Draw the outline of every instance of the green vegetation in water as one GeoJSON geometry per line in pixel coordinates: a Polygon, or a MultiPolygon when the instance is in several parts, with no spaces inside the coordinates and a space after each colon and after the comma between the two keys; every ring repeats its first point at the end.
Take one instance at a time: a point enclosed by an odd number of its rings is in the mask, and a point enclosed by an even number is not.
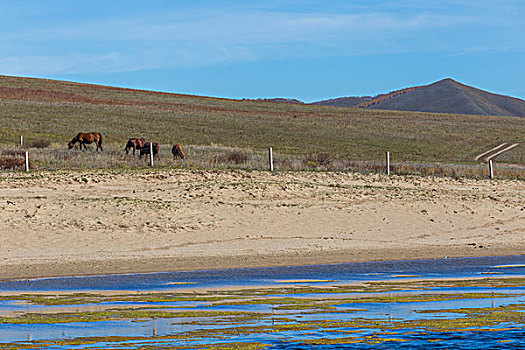
{"type": "Polygon", "coordinates": [[[429,294],[407,295],[390,295],[388,296],[384,295],[375,297],[355,298],[340,299],[339,303],[412,303],[429,302],[438,301],[474,299],[501,298],[512,297],[521,295],[525,295],[525,294],[515,294],[493,293],[466,293],[454,294],[429,294]]]}
{"type": "Polygon", "coordinates": [[[298,298],[294,298],[290,297],[286,298],[269,297],[266,298],[247,300],[229,301],[209,304],[207,307],[227,306],[250,305],[269,305],[273,306],[277,305],[278,306],[273,308],[276,310],[289,310],[312,309],[326,310],[335,309],[334,306],[327,305],[327,303],[320,299],[298,298]]]}
{"type": "MultiPolygon", "coordinates": [[[[6,343],[0,343],[0,348],[4,350],[19,349],[30,349],[51,347],[55,348],[58,346],[72,346],[93,345],[101,343],[115,345],[119,343],[125,343],[129,346],[131,344],[137,344],[145,342],[150,343],[146,348],[149,349],[187,349],[212,350],[260,350],[268,347],[269,345],[257,342],[248,342],[244,343],[240,342],[222,343],[218,342],[214,344],[202,345],[193,345],[189,344],[183,345],[171,345],[170,340],[184,340],[177,336],[156,336],[152,337],[138,336],[102,336],[100,337],[81,337],[72,339],[56,340],[17,342],[8,344],[6,343]]],[[[137,349],[143,349],[146,347],[140,347],[137,349]]]]}
{"type": "Polygon", "coordinates": [[[521,277],[511,278],[487,277],[488,278],[452,280],[419,280],[417,279],[405,281],[371,281],[358,285],[353,285],[349,286],[343,285],[335,285],[323,287],[301,286],[270,288],[248,289],[233,291],[219,291],[214,293],[221,295],[246,296],[265,296],[279,294],[286,294],[290,295],[303,294],[335,294],[358,293],[381,293],[399,291],[416,291],[429,290],[433,288],[451,288],[474,287],[497,288],[516,288],[525,286],[525,278],[521,277]]]}
{"type": "MultiPolygon", "coordinates": [[[[19,300],[38,305],[76,305],[121,302],[139,302],[143,303],[172,302],[196,302],[205,303],[209,306],[264,304],[274,305],[278,304],[287,305],[311,305],[317,308],[328,308],[318,304],[320,299],[296,297],[300,295],[317,294],[383,293],[400,291],[411,292],[425,291],[434,288],[457,288],[468,287],[501,288],[517,288],[525,286],[525,277],[508,278],[490,277],[491,278],[456,280],[420,280],[398,281],[373,281],[351,286],[337,285],[319,287],[298,285],[275,288],[255,288],[231,291],[175,292],[106,295],[91,293],[77,293],[60,295],[52,294],[27,294],[0,296],[0,300],[19,300]],[[280,297],[270,298],[271,296],[284,294],[291,296],[284,298],[280,297]]],[[[356,302],[398,302],[418,302],[422,301],[504,297],[509,294],[493,293],[444,293],[442,294],[422,294],[418,296],[383,295],[371,298],[350,298],[356,302]]]]}
{"type": "MultiPolygon", "coordinates": [[[[151,348],[168,346],[174,349],[262,349],[268,346],[261,343],[219,343],[195,346],[191,342],[205,340],[221,341],[228,338],[287,333],[286,341],[315,345],[348,344],[357,343],[372,344],[407,341],[413,335],[428,335],[434,332],[487,332],[522,328],[525,321],[525,302],[497,307],[445,309],[417,311],[422,317],[427,314],[439,317],[406,320],[387,317],[370,319],[351,316],[356,309],[347,307],[352,304],[377,303],[424,303],[438,301],[516,297],[524,294],[486,293],[431,293],[424,291],[431,288],[479,287],[484,288],[516,288],[524,285],[525,278],[488,278],[465,280],[427,280],[368,282],[361,285],[343,286],[288,286],[281,288],[263,288],[229,291],[180,292],[110,295],[86,293],[76,293],[68,295],[36,295],[26,294],[2,297],[1,300],[18,300],[41,305],[79,305],[106,302],[198,302],[199,306],[151,306],[139,308],[117,309],[89,312],[27,313],[11,317],[0,317],[0,323],[17,324],[55,324],[79,322],[93,322],[113,320],[125,320],[140,322],[158,318],[178,319],[176,324],[197,325],[201,328],[170,335],[146,337],[83,337],[68,339],[0,344],[0,348],[10,349],[39,348],[62,346],[109,344],[140,344],[147,341],[151,348]],[[250,305],[267,305],[267,312],[227,311],[228,306],[245,306],[248,311],[250,305]],[[319,332],[332,333],[336,337],[318,338],[319,332]],[[364,336],[353,336],[352,333],[365,330],[372,332],[364,336]],[[182,347],[172,346],[170,341],[189,342],[182,347]],[[344,320],[335,317],[327,319],[328,315],[341,314],[344,320]],[[311,320],[317,314],[324,315],[322,320],[311,320]],[[315,339],[300,336],[311,333],[316,335],[315,339]],[[298,337],[295,341],[289,332],[296,332],[298,337]],[[377,293],[377,295],[364,295],[360,298],[359,293],[377,293]],[[308,298],[307,294],[317,294],[317,298],[308,298]],[[289,297],[278,297],[273,295],[289,294],[289,297]],[[354,293],[358,295],[346,296],[340,293],[354,293]],[[306,314],[310,315],[308,320],[300,320],[306,314]],[[318,294],[326,294],[327,298],[319,298],[318,294]],[[402,290],[408,293],[388,293],[402,290]],[[222,327],[205,327],[207,324],[222,327]],[[214,307],[222,308],[218,312],[214,307]]],[[[437,337],[427,342],[440,342],[437,337]]]]}
{"type": "Polygon", "coordinates": [[[76,305],[121,302],[141,302],[145,303],[194,301],[197,302],[211,302],[225,300],[229,297],[208,295],[204,294],[198,295],[191,293],[182,294],[170,293],[129,294],[115,295],[108,296],[106,295],[86,293],[73,293],[75,294],[59,295],[27,294],[4,296],[0,296],[0,301],[5,300],[15,300],[26,301],[38,305],[76,305]]]}
{"type": "MultiPolygon", "coordinates": [[[[27,313],[14,317],[0,317],[0,323],[9,324],[49,324],[62,323],[85,322],[93,322],[114,320],[137,319],[170,318],[201,318],[224,317],[234,318],[238,321],[245,321],[253,319],[258,319],[265,314],[246,312],[222,311],[169,311],[153,310],[149,309],[110,309],[102,311],[84,312],[50,313],[27,313]]],[[[168,310],[168,307],[163,308],[168,310]]]]}
{"type": "Polygon", "coordinates": [[[463,331],[467,330],[472,331],[479,331],[502,330],[502,326],[506,326],[512,328],[521,328],[525,322],[525,304],[513,304],[505,306],[482,308],[469,308],[449,309],[417,311],[422,314],[429,313],[459,313],[465,315],[461,317],[441,319],[426,319],[398,322],[398,326],[405,328],[423,328],[429,331],[463,331]]]}
{"type": "MultiPolygon", "coordinates": [[[[424,319],[406,321],[400,320],[372,319],[357,318],[347,321],[342,321],[337,319],[317,321],[299,321],[277,317],[273,315],[257,315],[268,319],[272,318],[272,324],[256,326],[241,326],[248,319],[234,319],[230,327],[209,329],[192,330],[173,335],[145,337],[89,337],[70,339],[43,341],[38,341],[8,344],[1,344],[4,349],[21,349],[36,346],[40,348],[51,346],[86,345],[100,343],[141,343],[145,341],[153,342],[161,347],[162,343],[170,340],[193,341],[200,339],[219,339],[260,334],[278,334],[284,332],[303,332],[308,331],[340,333],[344,337],[307,339],[296,340],[305,344],[316,345],[347,344],[355,343],[376,344],[384,342],[395,342],[408,341],[406,337],[415,334],[428,334],[429,332],[500,331],[507,329],[521,329],[524,321],[525,304],[513,304],[512,305],[490,308],[469,308],[426,311],[421,313],[460,313],[460,317],[424,319]],[[378,330],[370,335],[355,337],[344,336],[364,329],[378,330]],[[415,331],[405,332],[406,328],[415,331]]],[[[216,344],[211,347],[195,346],[200,349],[229,349],[228,347],[244,349],[261,349],[267,346],[260,343],[234,344],[216,344]]],[[[232,313],[193,313],[195,317],[210,317],[231,316],[232,313]]],[[[195,347],[185,345],[179,348],[191,349],[195,347]]],[[[187,317],[188,313],[179,313],[179,317],[187,317]]],[[[138,314],[135,309],[132,314],[144,316],[143,312],[138,314]]],[[[288,336],[287,341],[291,342],[296,341],[288,336]]],[[[431,343],[441,339],[429,339],[431,343]]],[[[162,314],[155,314],[162,317],[162,314]]],[[[176,349],[179,347],[170,347],[176,349]]]]}
{"type": "Polygon", "coordinates": [[[403,281],[389,281],[369,282],[370,288],[396,290],[419,289],[421,290],[435,288],[452,288],[475,287],[502,288],[516,288],[525,286],[525,278],[521,277],[507,278],[490,277],[488,278],[451,280],[425,280],[403,281]]]}
{"type": "Polygon", "coordinates": [[[404,342],[409,341],[405,339],[391,338],[384,338],[375,334],[368,336],[353,337],[331,338],[322,338],[307,340],[302,341],[303,344],[314,345],[328,345],[351,344],[358,344],[358,343],[371,345],[378,344],[385,342],[404,342]]]}
{"type": "MultiPolygon", "coordinates": [[[[27,313],[12,317],[0,317],[0,323],[23,324],[48,323],[94,322],[112,320],[164,318],[204,318],[231,317],[228,321],[257,320],[270,316],[270,312],[257,312],[221,311],[183,310],[168,306],[154,306],[145,308],[112,309],[90,312],[45,313],[41,314],[35,313],[27,313]]],[[[443,294],[392,295],[383,295],[372,297],[362,297],[329,299],[293,298],[259,298],[251,300],[242,300],[211,303],[203,306],[209,308],[213,307],[261,305],[266,305],[274,311],[308,310],[307,314],[322,313],[351,313],[359,310],[347,308],[338,308],[339,305],[348,304],[379,303],[419,303],[437,301],[492,298],[501,298],[517,296],[519,294],[487,293],[468,293],[456,294],[443,294]]],[[[162,298],[155,300],[166,300],[162,298]]],[[[149,296],[145,296],[147,300],[149,296]]]]}

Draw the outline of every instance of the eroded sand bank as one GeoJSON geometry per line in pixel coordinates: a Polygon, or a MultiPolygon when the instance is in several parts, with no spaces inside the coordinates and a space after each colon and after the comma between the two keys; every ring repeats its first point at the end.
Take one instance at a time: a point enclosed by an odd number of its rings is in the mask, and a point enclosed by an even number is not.
{"type": "Polygon", "coordinates": [[[501,181],[371,175],[340,173],[288,172],[271,174],[267,172],[227,171],[156,170],[149,172],[75,172],[34,174],[30,179],[21,174],[0,174],[0,279],[70,275],[287,265],[465,256],[525,254],[525,185],[524,181],[501,181]]]}

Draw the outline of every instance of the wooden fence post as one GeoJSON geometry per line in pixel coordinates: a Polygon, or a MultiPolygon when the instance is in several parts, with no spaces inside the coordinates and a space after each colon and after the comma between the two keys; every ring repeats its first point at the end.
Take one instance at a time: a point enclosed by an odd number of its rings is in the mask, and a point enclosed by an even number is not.
{"type": "Polygon", "coordinates": [[[28,172],[29,172],[29,162],[28,151],[26,151],[25,154],[25,171],[28,172]]]}
{"type": "Polygon", "coordinates": [[[489,161],[489,167],[490,179],[493,179],[494,178],[493,165],[492,159],[490,160],[489,161]]]}
{"type": "Polygon", "coordinates": [[[272,147],[269,147],[269,169],[272,173],[274,169],[273,162],[273,158],[272,147]]]}
{"type": "Polygon", "coordinates": [[[150,142],[149,146],[150,148],[150,166],[153,167],[153,142],[150,142]]]}
{"type": "Polygon", "coordinates": [[[386,174],[389,175],[390,175],[390,154],[388,150],[386,153],[386,174]]]}

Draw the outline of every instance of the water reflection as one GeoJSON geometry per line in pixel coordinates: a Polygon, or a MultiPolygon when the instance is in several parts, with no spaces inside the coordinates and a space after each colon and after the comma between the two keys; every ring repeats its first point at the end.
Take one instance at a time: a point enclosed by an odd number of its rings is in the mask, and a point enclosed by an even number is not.
{"type": "MultiPolygon", "coordinates": [[[[162,317],[158,318],[138,317],[129,319],[86,322],[18,324],[6,323],[0,327],[0,348],[10,342],[20,342],[19,346],[30,345],[39,340],[110,336],[133,337],[130,341],[97,341],[92,346],[100,348],[137,348],[141,346],[206,345],[218,343],[257,342],[268,344],[270,349],[351,349],[367,347],[374,348],[455,348],[476,349],[493,348],[494,344],[499,348],[515,348],[522,344],[524,322],[517,324],[495,324],[484,331],[469,329],[459,332],[429,331],[423,328],[388,328],[400,321],[437,320],[453,319],[464,315],[459,313],[425,311],[470,308],[496,309],[504,306],[525,304],[525,287],[517,284],[502,288],[486,286],[439,285],[428,288],[424,293],[455,295],[452,300],[439,300],[409,301],[395,298],[421,295],[413,288],[402,290],[349,292],[333,294],[316,291],[316,287],[347,285],[357,281],[393,281],[421,279],[452,279],[525,275],[525,256],[503,257],[419,260],[289,267],[243,269],[57,278],[0,282],[0,291],[16,291],[20,294],[39,291],[45,292],[106,290],[137,291],[176,291],[181,289],[272,285],[283,286],[263,296],[235,294],[214,301],[182,300],[148,302],[128,300],[86,302],[75,305],[39,305],[13,300],[0,301],[0,315],[15,315],[22,312],[51,313],[96,311],[117,308],[148,308],[154,310],[224,312],[224,316],[162,317]],[[306,300],[318,299],[326,307],[317,309],[314,305],[287,304],[286,300],[291,298],[306,300]],[[301,293],[287,294],[292,284],[314,288],[301,293]],[[363,302],[351,298],[387,297],[388,300],[374,300],[363,302]],[[261,317],[234,318],[249,313],[261,314],[261,317]],[[487,297],[467,297],[473,293],[487,293],[487,297]],[[326,341],[335,340],[336,344],[317,344],[322,338],[326,341]],[[365,339],[369,344],[351,342],[365,339]],[[234,312],[231,318],[225,312],[234,312]]],[[[81,346],[68,348],[91,348],[87,343],[81,346]]],[[[65,347],[49,345],[49,349],[65,347]]]]}
{"type": "Polygon", "coordinates": [[[346,283],[356,281],[381,280],[398,275],[417,275],[423,278],[440,278],[485,277],[483,274],[495,273],[509,275],[525,275],[525,256],[518,256],[428,259],[423,260],[389,261],[303,266],[293,266],[262,268],[253,268],[152,273],[50,278],[10,281],[0,281],[0,291],[25,291],[94,290],[139,290],[143,291],[154,290],[167,290],[205,287],[242,286],[277,284],[282,280],[335,280],[346,283]]]}

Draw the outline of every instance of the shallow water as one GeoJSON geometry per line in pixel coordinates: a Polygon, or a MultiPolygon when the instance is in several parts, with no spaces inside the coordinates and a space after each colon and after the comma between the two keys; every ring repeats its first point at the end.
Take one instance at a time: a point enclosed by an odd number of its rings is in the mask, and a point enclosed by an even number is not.
{"type": "Polygon", "coordinates": [[[525,277],[525,256],[498,257],[438,259],[287,267],[240,269],[55,278],[9,281],[0,282],[0,291],[16,292],[20,295],[35,292],[118,290],[123,293],[135,291],[157,291],[174,292],[192,289],[221,287],[258,286],[272,285],[280,287],[262,296],[233,292],[227,297],[238,303],[233,305],[222,301],[178,300],[147,302],[122,299],[88,301],[73,305],[42,305],[14,300],[0,301],[0,315],[23,312],[60,314],[67,311],[89,312],[101,307],[145,307],[171,311],[188,310],[196,313],[190,317],[131,317],[104,321],[16,324],[6,319],[0,326],[0,348],[15,348],[25,346],[51,349],[80,348],[135,348],[146,345],[158,348],[173,346],[211,348],[213,344],[234,343],[248,343],[267,344],[259,348],[282,349],[350,349],[367,347],[372,348],[456,348],[460,349],[525,348],[524,336],[525,314],[525,287],[520,283],[498,285],[470,285],[456,284],[457,280],[465,278],[525,277]],[[424,323],[430,320],[452,320],[467,316],[456,309],[482,308],[479,315],[503,311],[506,307],[517,307],[511,315],[524,311],[524,317],[496,318],[494,322],[475,324],[460,329],[456,326],[435,329],[436,323],[424,323]],[[451,279],[450,285],[444,284],[426,286],[398,284],[399,290],[371,289],[333,294],[325,292],[327,287],[335,288],[359,281],[413,281],[421,279],[439,280],[451,279]],[[297,307],[283,298],[302,301],[314,298],[322,300],[327,309],[297,307]],[[454,300],[406,300],[396,299],[421,295],[454,295],[454,300]],[[221,312],[234,311],[235,316],[212,316],[198,312],[221,312]],[[251,313],[261,315],[245,319],[236,317],[251,313]],[[76,340],[77,344],[55,343],[59,340],[76,340]],[[93,342],[85,337],[111,337],[93,342]],[[360,302],[363,297],[388,298],[360,302]],[[50,344],[34,344],[39,340],[51,340],[50,344]],[[470,298],[468,293],[485,293],[470,298]],[[115,339],[115,335],[134,339],[115,339]],[[273,303],[271,298],[284,299],[273,303]]]}
{"type": "Polygon", "coordinates": [[[284,280],[335,280],[341,282],[369,281],[403,277],[394,277],[401,275],[416,275],[422,278],[444,278],[487,277],[491,274],[520,275],[525,275],[525,255],[521,256],[433,259],[398,261],[389,261],[320,265],[212,270],[202,270],[182,272],[173,272],[72,277],[46,278],[28,280],[6,281],[0,281],[0,291],[55,291],[84,290],[125,290],[132,291],[167,290],[193,288],[201,288],[245,286],[276,284],[284,280]],[[510,267],[496,267],[504,265],[510,267]]]}

